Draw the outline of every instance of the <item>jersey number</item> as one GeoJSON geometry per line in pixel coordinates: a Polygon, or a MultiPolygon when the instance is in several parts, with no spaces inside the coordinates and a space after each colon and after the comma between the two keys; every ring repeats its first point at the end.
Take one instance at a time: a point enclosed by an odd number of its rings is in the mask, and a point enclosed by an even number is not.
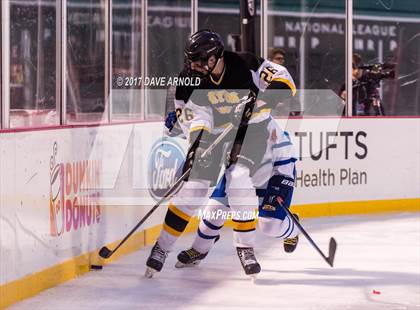
{"type": "Polygon", "coordinates": [[[194,117],[193,111],[189,108],[184,108],[183,110],[179,109],[176,110],[176,113],[179,120],[182,124],[185,121],[191,121],[194,117]]]}
{"type": "Polygon", "coordinates": [[[271,83],[272,79],[274,74],[277,73],[277,70],[272,67],[268,66],[269,67],[265,67],[263,71],[261,71],[260,75],[260,79],[268,83],[271,83]]]}

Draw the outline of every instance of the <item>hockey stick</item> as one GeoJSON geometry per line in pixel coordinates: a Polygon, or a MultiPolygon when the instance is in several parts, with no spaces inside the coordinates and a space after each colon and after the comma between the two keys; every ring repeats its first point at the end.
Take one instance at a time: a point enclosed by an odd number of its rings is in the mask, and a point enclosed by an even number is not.
{"type": "MultiPolygon", "coordinates": [[[[112,256],[126,241],[151,215],[165,200],[170,199],[173,195],[174,191],[177,187],[188,175],[191,171],[193,167],[189,167],[178,179],[172,186],[171,188],[167,190],[163,196],[136,225],[120,242],[116,247],[112,250],[105,246],[101,248],[99,252],[99,256],[106,259],[112,256]]],[[[225,129],[214,141],[201,155],[201,159],[207,154],[213,150],[220,142],[231,130],[234,126],[230,123],[225,129]]]]}
{"type": "Polygon", "coordinates": [[[328,257],[324,254],[313,240],[305,230],[289,209],[281,204],[280,204],[285,211],[292,220],[298,227],[301,232],[306,238],[310,243],[317,251],[330,266],[333,267],[334,260],[337,247],[337,244],[335,239],[334,238],[330,238],[329,245],[329,253],[328,257]]]}

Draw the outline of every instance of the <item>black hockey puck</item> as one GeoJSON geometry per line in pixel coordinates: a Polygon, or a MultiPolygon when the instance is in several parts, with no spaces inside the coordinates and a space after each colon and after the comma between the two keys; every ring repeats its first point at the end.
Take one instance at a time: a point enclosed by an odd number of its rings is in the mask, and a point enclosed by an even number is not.
{"type": "Polygon", "coordinates": [[[93,270],[102,270],[103,268],[103,266],[99,265],[90,265],[90,269],[93,270]]]}

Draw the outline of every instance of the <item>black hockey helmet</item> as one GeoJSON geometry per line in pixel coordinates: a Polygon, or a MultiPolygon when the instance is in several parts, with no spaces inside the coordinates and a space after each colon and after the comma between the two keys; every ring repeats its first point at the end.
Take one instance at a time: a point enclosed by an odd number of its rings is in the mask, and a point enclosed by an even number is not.
{"type": "Polygon", "coordinates": [[[224,50],[224,46],[220,35],[213,31],[208,29],[204,29],[198,31],[190,36],[187,42],[185,47],[184,52],[186,63],[189,63],[200,60],[201,61],[207,61],[210,56],[215,55],[216,59],[220,59],[222,57],[224,50]]]}

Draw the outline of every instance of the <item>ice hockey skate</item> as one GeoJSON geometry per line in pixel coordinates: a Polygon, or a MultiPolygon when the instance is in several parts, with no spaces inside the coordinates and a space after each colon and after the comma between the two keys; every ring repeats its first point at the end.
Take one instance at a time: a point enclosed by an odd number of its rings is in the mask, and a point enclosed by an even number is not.
{"type": "Polygon", "coordinates": [[[254,253],[254,249],[250,247],[237,247],[237,253],[243,268],[244,268],[245,274],[250,276],[251,278],[255,279],[258,273],[260,273],[261,269],[260,265],[257,261],[254,253]]]}
{"type": "Polygon", "coordinates": [[[204,254],[199,252],[193,248],[190,248],[190,249],[180,252],[177,257],[178,261],[175,265],[176,268],[192,267],[197,265],[206,257],[208,253],[204,253],[204,254]]]}
{"type": "Polygon", "coordinates": [[[146,263],[147,269],[146,267],[145,276],[147,278],[152,278],[155,272],[160,272],[163,266],[168,255],[168,252],[164,250],[160,247],[158,242],[156,242],[151,251],[146,263]]]}
{"type": "MultiPolygon", "coordinates": [[[[285,238],[283,241],[284,248],[285,252],[290,253],[294,252],[298,244],[299,238],[299,237],[297,234],[296,237],[290,238],[285,238]]],[[[298,214],[294,213],[295,218],[299,221],[299,217],[298,214]]]]}

